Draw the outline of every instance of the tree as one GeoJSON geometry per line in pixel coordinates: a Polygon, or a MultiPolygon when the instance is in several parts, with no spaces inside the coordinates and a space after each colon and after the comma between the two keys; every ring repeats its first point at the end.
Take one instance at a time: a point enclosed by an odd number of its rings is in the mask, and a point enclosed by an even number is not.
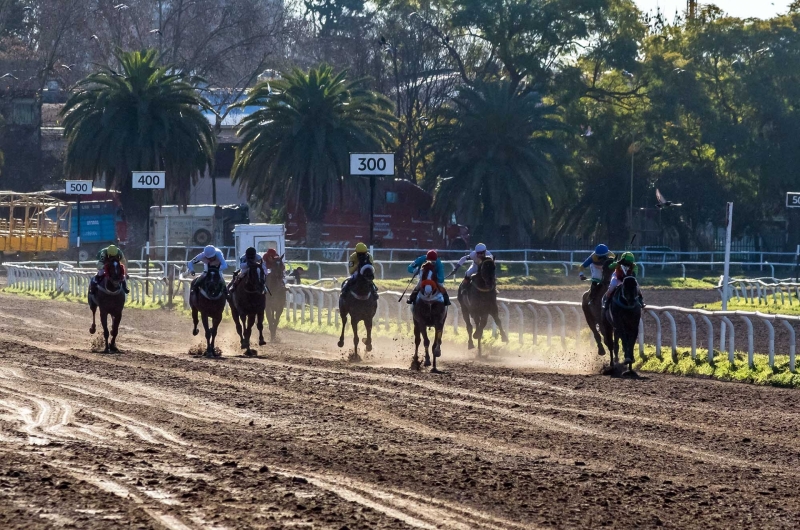
{"type": "Polygon", "coordinates": [[[348,153],[355,151],[379,151],[394,144],[395,123],[391,102],[385,97],[365,88],[365,79],[347,80],[345,71],[337,73],[327,64],[305,72],[298,69],[285,73],[283,79],[272,83],[261,83],[255,87],[241,106],[257,106],[261,108],[244,119],[238,134],[241,138],[232,173],[233,180],[245,188],[256,200],[265,203],[282,194],[293,199],[303,207],[308,220],[308,241],[310,245],[318,245],[321,234],[321,225],[333,193],[343,188],[343,178],[348,172],[348,153]]]}
{"type": "Polygon", "coordinates": [[[455,213],[459,221],[479,225],[478,236],[492,242],[501,226],[508,226],[516,243],[524,243],[527,237],[536,231],[543,232],[550,217],[553,201],[557,201],[564,191],[554,163],[561,152],[552,134],[564,127],[554,114],[554,109],[543,104],[535,94],[515,91],[510,81],[479,83],[474,87],[462,87],[450,106],[445,108],[426,140],[426,153],[432,157],[426,177],[427,187],[435,188],[434,213],[445,222],[455,213]]]}
{"type": "MultiPolygon", "coordinates": [[[[191,183],[213,168],[216,139],[211,125],[201,111],[210,107],[197,91],[197,80],[159,65],[156,50],[134,51],[116,54],[122,73],[106,68],[81,80],[62,111],[64,131],[67,142],[65,168],[68,175],[77,178],[105,178],[106,187],[117,189],[128,188],[131,170],[165,170],[167,175],[166,199],[174,200],[183,205],[187,204],[191,183]]],[[[148,219],[149,192],[129,192],[122,195],[129,215],[140,221],[148,219]]]]}

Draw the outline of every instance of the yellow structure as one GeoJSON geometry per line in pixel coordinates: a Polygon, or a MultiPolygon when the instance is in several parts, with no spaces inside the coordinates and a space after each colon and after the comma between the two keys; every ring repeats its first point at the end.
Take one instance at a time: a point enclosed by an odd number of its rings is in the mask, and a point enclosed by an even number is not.
{"type": "Polygon", "coordinates": [[[72,206],[43,192],[29,193],[20,193],[0,190],[0,252],[54,252],[68,249],[72,206]]]}

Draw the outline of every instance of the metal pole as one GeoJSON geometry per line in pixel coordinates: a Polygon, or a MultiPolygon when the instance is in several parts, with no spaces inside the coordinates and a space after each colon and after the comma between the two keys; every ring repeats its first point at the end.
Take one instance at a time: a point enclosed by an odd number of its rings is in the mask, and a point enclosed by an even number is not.
{"type": "MultiPolygon", "coordinates": [[[[146,257],[146,266],[145,277],[149,278],[150,252],[150,244],[149,240],[150,232],[150,218],[149,220],[150,212],[150,208],[148,208],[148,218],[146,222],[146,257]]],[[[149,282],[145,280],[145,294],[149,296],[149,282]]]]}
{"type": "Polygon", "coordinates": [[[164,250],[165,254],[164,255],[165,265],[165,269],[168,268],[168,262],[169,264],[168,255],[168,245],[169,239],[168,241],[169,233],[169,216],[165,216],[165,229],[164,250]]]}
{"type": "Polygon", "coordinates": [[[77,266],[79,269],[81,265],[80,262],[81,234],[81,195],[78,195],[77,200],[77,261],[77,266]]]}
{"type": "Polygon", "coordinates": [[[723,285],[722,308],[723,312],[727,310],[728,294],[729,290],[728,289],[730,266],[731,237],[732,225],[733,202],[728,202],[726,208],[726,233],[725,254],[725,258],[723,274],[723,285]]]}
{"type": "Polygon", "coordinates": [[[370,246],[374,246],[374,213],[375,191],[375,177],[370,175],[370,237],[369,235],[370,246]]]}

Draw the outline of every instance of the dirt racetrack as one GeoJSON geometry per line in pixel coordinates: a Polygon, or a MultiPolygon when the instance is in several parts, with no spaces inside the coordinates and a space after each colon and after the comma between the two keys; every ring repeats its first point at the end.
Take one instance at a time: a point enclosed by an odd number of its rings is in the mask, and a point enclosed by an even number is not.
{"type": "MultiPolygon", "coordinates": [[[[164,311],[125,310],[118,355],[92,354],[88,310],[81,305],[0,294],[0,528],[232,528],[656,528],[796,528],[800,522],[800,447],[797,441],[800,395],[797,391],[646,374],[635,380],[593,375],[540,373],[503,358],[478,364],[445,344],[440,375],[408,371],[409,337],[378,343],[374,357],[362,365],[347,365],[333,339],[280,331],[281,344],[261,348],[257,359],[238,357],[230,322],[225,322],[222,360],[194,358],[186,353],[196,343],[187,317],[164,311]]],[[[586,371],[594,370],[595,360],[587,352],[586,371]]]]}

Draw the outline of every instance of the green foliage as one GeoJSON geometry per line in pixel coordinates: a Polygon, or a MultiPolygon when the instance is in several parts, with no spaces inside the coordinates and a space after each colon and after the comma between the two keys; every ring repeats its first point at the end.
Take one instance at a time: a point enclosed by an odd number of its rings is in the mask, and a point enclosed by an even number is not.
{"type": "Polygon", "coordinates": [[[262,83],[256,86],[241,105],[262,107],[245,118],[238,133],[242,141],[237,153],[232,174],[233,181],[246,188],[251,195],[266,204],[277,194],[283,194],[300,204],[311,221],[320,222],[335,191],[345,186],[343,179],[349,172],[349,152],[380,151],[393,144],[395,125],[391,102],[386,98],[366,88],[364,79],[347,80],[344,72],[335,73],[331,66],[323,65],[306,73],[298,69],[285,73],[281,81],[262,83]]]}
{"type": "MultiPolygon", "coordinates": [[[[64,132],[67,141],[66,170],[69,177],[94,179],[104,176],[108,187],[118,189],[129,186],[130,172],[138,170],[165,170],[167,174],[167,198],[182,204],[188,204],[190,184],[213,167],[216,138],[212,127],[200,110],[211,108],[197,90],[197,80],[159,65],[155,49],[131,52],[117,52],[116,57],[121,69],[121,74],[107,67],[81,80],[62,111],[64,132]]],[[[148,201],[142,200],[146,212],[148,201]]]]}
{"type": "Polygon", "coordinates": [[[444,108],[439,119],[426,137],[425,150],[432,160],[427,169],[426,183],[430,188],[437,187],[433,209],[440,219],[446,220],[453,211],[461,221],[484,227],[479,234],[489,242],[497,236],[497,227],[508,225],[518,239],[544,228],[550,215],[552,202],[557,201],[564,191],[555,168],[555,161],[562,153],[551,133],[563,129],[553,107],[546,105],[533,93],[520,93],[510,82],[500,81],[461,87],[451,106],[444,108]]]}

